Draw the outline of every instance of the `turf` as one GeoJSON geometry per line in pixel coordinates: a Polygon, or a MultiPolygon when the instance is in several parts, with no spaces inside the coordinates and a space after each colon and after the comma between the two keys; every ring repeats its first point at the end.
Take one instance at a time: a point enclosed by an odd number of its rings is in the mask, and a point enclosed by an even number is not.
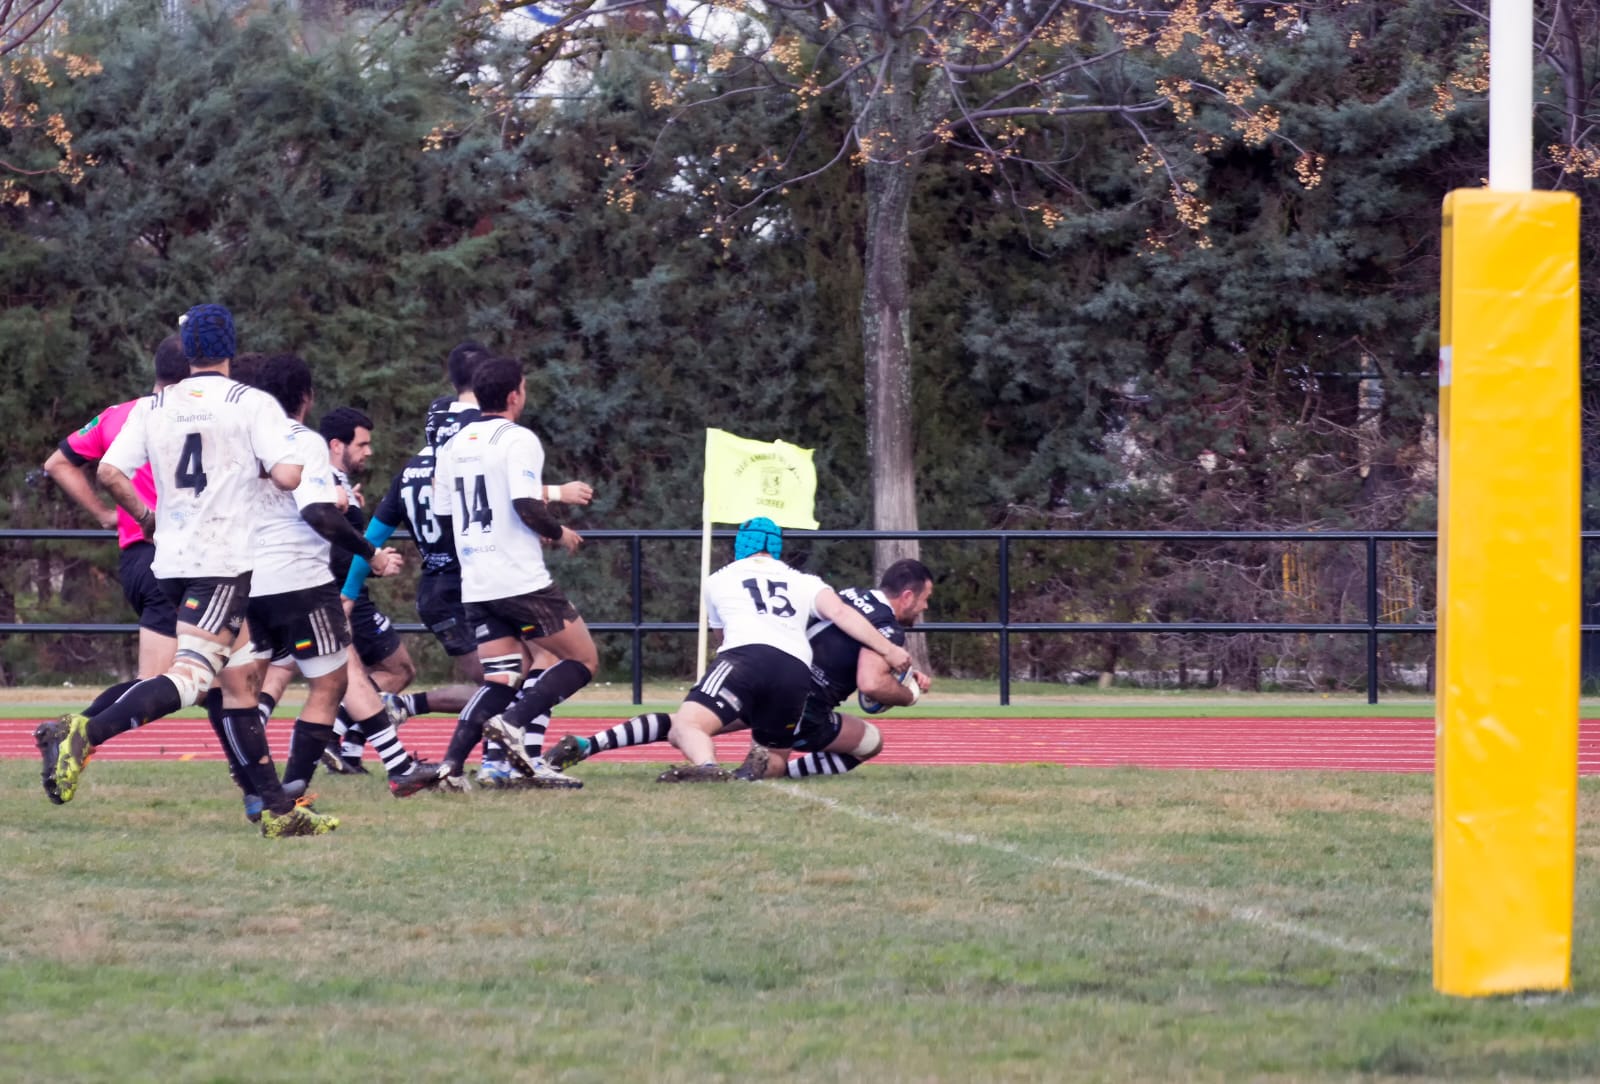
{"type": "Polygon", "coordinates": [[[413,1079],[623,1081],[864,1081],[1570,1079],[1600,1076],[1600,930],[1596,930],[1596,783],[1582,784],[1575,996],[1467,1001],[1433,995],[1428,974],[1431,779],[1417,776],[1084,770],[1042,765],[957,769],[869,767],[848,777],[799,785],[661,787],[643,766],[584,765],[585,790],[391,800],[375,780],[318,779],[322,807],[346,821],[330,838],[268,842],[253,836],[218,765],[95,763],[76,802],[58,809],[43,801],[34,764],[0,761],[0,1064],[7,1079],[226,1080],[413,1079]]]}

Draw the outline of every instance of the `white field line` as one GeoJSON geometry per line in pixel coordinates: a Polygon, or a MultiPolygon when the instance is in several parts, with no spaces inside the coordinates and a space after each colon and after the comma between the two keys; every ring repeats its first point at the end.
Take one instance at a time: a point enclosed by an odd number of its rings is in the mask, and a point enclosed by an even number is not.
{"type": "Polygon", "coordinates": [[[1098,867],[1082,859],[1035,855],[1012,844],[961,832],[953,831],[891,813],[880,813],[847,805],[805,786],[770,783],[771,788],[790,797],[817,804],[859,820],[891,826],[943,842],[1001,853],[1042,867],[1078,873],[1100,881],[1172,902],[1224,915],[1241,924],[1267,930],[1291,940],[1302,941],[1373,960],[1390,967],[1407,967],[1399,958],[1383,949],[1275,916],[1258,907],[1235,907],[1197,891],[1174,887],[1098,867]]]}

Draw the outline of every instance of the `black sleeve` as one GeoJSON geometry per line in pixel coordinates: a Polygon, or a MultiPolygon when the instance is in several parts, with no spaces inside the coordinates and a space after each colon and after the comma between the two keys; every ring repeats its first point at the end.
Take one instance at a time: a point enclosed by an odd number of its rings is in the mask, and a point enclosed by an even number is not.
{"type": "Polygon", "coordinates": [[[515,510],[524,524],[546,539],[557,542],[562,536],[562,525],[551,516],[545,502],[531,498],[515,498],[512,503],[515,510]]]}
{"type": "Polygon", "coordinates": [[[91,461],[71,447],[68,439],[62,439],[58,445],[58,448],[66,459],[74,466],[81,468],[91,461]]]}
{"type": "Polygon", "coordinates": [[[357,531],[333,502],[311,504],[300,511],[305,522],[338,549],[350,554],[358,555],[370,561],[377,551],[361,532],[357,531]]]}

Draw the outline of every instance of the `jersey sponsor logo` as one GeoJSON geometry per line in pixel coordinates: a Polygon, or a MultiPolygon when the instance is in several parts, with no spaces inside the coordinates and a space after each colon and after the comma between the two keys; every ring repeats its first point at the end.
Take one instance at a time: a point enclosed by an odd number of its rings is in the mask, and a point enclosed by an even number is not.
{"type": "Polygon", "coordinates": [[[878,630],[885,638],[893,639],[898,631],[898,626],[879,626],[878,630]]]}
{"type": "Polygon", "coordinates": [[[78,431],[78,435],[86,435],[101,424],[102,420],[102,415],[96,415],[78,431]]]}
{"type": "Polygon", "coordinates": [[[525,468],[522,472],[522,477],[535,481],[539,481],[539,473],[525,468]]]}

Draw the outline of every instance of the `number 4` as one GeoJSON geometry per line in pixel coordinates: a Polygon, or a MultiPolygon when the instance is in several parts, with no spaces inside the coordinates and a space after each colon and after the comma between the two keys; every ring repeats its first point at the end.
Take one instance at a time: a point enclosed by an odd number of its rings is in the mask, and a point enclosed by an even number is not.
{"type": "Polygon", "coordinates": [[[177,487],[192,489],[197,496],[206,489],[207,479],[203,463],[203,447],[200,433],[190,433],[185,438],[175,473],[175,483],[177,487]]]}

